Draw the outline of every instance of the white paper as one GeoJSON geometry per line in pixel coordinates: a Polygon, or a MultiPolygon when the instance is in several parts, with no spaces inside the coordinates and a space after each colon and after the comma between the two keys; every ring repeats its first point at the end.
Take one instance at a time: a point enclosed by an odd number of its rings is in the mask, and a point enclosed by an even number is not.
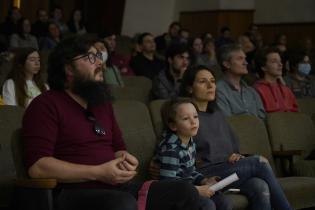
{"type": "Polygon", "coordinates": [[[220,181],[213,185],[209,187],[209,189],[215,192],[222,189],[228,185],[238,180],[239,180],[239,178],[236,173],[234,173],[220,181]]]}

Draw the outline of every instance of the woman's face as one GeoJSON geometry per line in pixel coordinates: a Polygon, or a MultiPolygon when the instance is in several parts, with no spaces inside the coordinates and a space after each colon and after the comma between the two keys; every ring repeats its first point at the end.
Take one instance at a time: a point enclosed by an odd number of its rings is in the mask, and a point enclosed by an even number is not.
{"type": "Polygon", "coordinates": [[[206,70],[201,70],[196,74],[195,79],[191,88],[190,91],[194,100],[202,102],[208,102],[213,101],[215,100],[215,96],[216,86],[215,79],[211,72],[205,69],[206,70]]]}
{"type": "Polygon", "coordinates": [[[203,50],[203,44],[201,39],[200,38],[196,38],[193,42],[193,46],[192,47],[194,52],[198,54],[201,54],[203,50]]]}
{"type": "Polygon", "coordinates": [[[38,73],[40,70],[40,57],[38,52],[37,51],[33,51],[35,52],[30,53],[27,58],[24,65],[25,69],[25,73],[28,74],[34,75],[38,73]]]}

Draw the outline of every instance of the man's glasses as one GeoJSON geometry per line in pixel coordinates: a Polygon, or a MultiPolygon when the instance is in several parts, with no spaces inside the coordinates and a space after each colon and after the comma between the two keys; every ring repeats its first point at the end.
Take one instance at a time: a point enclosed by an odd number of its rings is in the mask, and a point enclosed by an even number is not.
{"type": "Polygon", "coordinates": [[[95,53],[95,54],[91,52],[88,52],[87,54],[80,56],[76,58],[71,59],[74,61],[85,57],[88,57],[90,63],[93,64],[95,63],[97,58],[101,60],[102,60],[102,53],[100,52],[95,53]]]}
{"type": "Polygon", "coordinates": [[[86,111],[86,115],[88,120],[94,123],[93,128],[94,132],[98,135],[106,135],[105,129],[104,129],[96,119],[94,115],[91,111],[86,111]]]}

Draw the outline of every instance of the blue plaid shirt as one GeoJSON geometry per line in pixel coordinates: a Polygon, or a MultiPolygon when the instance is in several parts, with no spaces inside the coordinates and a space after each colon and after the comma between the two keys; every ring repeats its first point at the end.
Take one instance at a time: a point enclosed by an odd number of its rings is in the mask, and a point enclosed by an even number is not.
{"type": "Polygon", "coordinates": [[[160,162],[160,179],[186,179],[191,180],[194,184],[198,185],[204,178],[202,174],[196,171],[195,165],[196,147],[192,137],[187,145],[181,143],[181,141],[178,136],[173,133],[164,133],[164,138],[158,146],[156,155],[155,159],[160,162]]]}

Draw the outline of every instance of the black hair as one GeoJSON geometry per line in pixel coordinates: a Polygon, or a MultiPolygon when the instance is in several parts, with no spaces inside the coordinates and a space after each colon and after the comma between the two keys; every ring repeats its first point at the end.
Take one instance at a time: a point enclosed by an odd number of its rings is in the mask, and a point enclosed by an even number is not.
{"type": "Polygon", "coordinates": [[[137,44],[142,45],[143,43],[144,38],[147,36],[154,36],[150,33],[148,32],[144,32],[146,33],[143,33],[139,35],[137,40],[137,44]]]}
{"type": "Polygon", "coordinates": [[[167,48],[166,53],[166,59],[171,58],[173,59],[176,55],[180,55],[186,52],[189,53],[189,49],[187,45],[188,44],[175,42],[173,43],[167,48]]]}
{"type": "Polygon", "coordinates": [[[261,69],[266,65],[267,61],[267,56],[272,53],[279,53],[277,54],[281,55],[280,51],[275,47],[267,47],[259,51],[256,55],[255,61],[256,67],[256,69],[258,73],[261,78],[264,77],[264,71],[261,69]]]}
{"type": "Polygon", "coordinates": [[[55,90],[65,90],[66,77],[65,66],[71,63],[73,58],[80,55],[87,53],[89,49],[93,46],[96,41],[96,39],[86,35],[82,35],[80,36],[70,36],[59,43],[54,49],[51,53],[48,60],[48,70],[47,68],[48,76],[48,82],[50,89],[55,90]]]}

